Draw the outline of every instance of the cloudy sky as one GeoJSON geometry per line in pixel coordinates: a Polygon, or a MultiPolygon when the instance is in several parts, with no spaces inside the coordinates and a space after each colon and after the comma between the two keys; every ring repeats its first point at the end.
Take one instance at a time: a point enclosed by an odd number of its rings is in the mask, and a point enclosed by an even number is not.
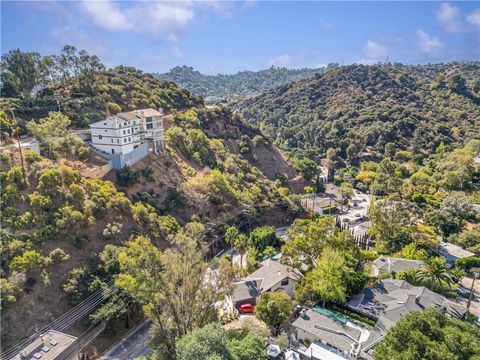
{"type": "Polygon", "coordinates": [[[388,60],[406,63],[421,63],[472,60],[480,60],[480,2],[358,2],[342,2],[258,1],[250,0],[237,2],[217,1],[132,2],[128,1],[1,1],[1,53],[17,48],[27,51],[36,51],[44,55],[58,52],[63,45],[70,44],[98,55],[107,66],[124,65],[134,66],[148,72],[166,72],[173,66],[186,64],[206,73],[230,73],[242,70],[255,70],[272,66],[301,67],[317,67],[332,62],[345,63],[374,63],[388,60]]]}

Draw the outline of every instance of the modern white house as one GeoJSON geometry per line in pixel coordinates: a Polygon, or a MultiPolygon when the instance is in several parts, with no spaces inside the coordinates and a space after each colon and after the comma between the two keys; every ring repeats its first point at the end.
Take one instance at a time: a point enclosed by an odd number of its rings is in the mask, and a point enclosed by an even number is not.
{"type": "Polygon", "coordinates": [[[108,154],[117,154],[124,155],[130,153],[141,144],[145,143],[149,139],[154,141],[154,145],[155,151],[163,149],[163,130],[162,113],[154,109],[148,108],[117,114],[100,121],[90,124],[91,132],[92,146],[101,151],[108,154]]]}

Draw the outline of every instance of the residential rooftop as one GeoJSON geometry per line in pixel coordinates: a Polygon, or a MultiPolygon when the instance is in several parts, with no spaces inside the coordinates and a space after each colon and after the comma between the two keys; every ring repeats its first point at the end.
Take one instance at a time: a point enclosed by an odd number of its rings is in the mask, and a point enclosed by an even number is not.
{"type": "Polygon", "coordinates": [[[412,270],[416,270],[424,267],[424,262],[420,260],[413,260],[400,258],[384,257],[380,257],[373,261],[375,268],[375,276],[382,272],[393,273],[397,273],[401,271],[412,270]]]}
{"type": "Polygon", "coordinates": [[[302,276],[301,272],[294,268],[269,259],[265,261],[263,266],[248,276],[245,280],[260,280],[257,283],[259,291],[268,290],[282,280],[282,279],[289,278],[293,280],[298,281],[302,276]]]}
{"type": "Polygon", "coordinates": [[[258,289],[258,280],[244,280],[234,283],[232,295],[232,299],[234,303],[238,301],[242,301],[247,299],[260,297],[261,293],[258,289]]]}
{"type": "MultiPolygon", "coordinates": [[[[335,347],[348,352],[352,349],[352,346],[360,342],[365,341],[369,334],[364,333],[359,326],[357,326],[347,321],[343,322],[321,313],[314,308],[307,310],[304,315],[296,319],[292,324],[293,327],[300,329],[314,336],[318,339],[335,347]]],[[[369,331],[365,329],[364,331],[369,331]]]]}
{"type": "Polygon", "coordinates": [[[45,334],[38,338],[33,342],[24,348],[20,353],[15,356],[12,360],[54,360],[78,338],[55,330],[50,330],[45,334]]]}
{"type": "Polygon", "coordinates": [[[412,311],[422,311],[427,308],[435,306],[440,308],[448,313],[457,317],[461,317],[465,314],[466,310],[465,306],[448,300],[444,296],[434,292],[423,286],[413,286],[404,280],[394,279],[384,279],[374,288],[365,290],[347,303],[349,307],[377,319],[376,329],[383,330],[387,330],[412,311]]]}
{"type": "Polygon", "coordinates": [[[466,250],[456,245],[449,242],[442,242],[440,245],[439,250],[439,254],[444,257],[450,262],[454,262],[457,259],[467,258],[476,256],[476,254],[472,252],[466,250]]]}

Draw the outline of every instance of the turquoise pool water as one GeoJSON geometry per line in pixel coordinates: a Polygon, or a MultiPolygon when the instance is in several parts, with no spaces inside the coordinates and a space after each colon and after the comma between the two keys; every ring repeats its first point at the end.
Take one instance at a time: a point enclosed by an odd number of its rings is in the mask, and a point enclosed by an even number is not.
{"type": "Polygon", "coordinates": [[[313,307],[313,310],[325,316],[327,316],[342,323],[342,324],[346,324],[348,321],[349,320],[345,317],[330,310],[318,306],[314,306],[316,307],[313,307]]]}

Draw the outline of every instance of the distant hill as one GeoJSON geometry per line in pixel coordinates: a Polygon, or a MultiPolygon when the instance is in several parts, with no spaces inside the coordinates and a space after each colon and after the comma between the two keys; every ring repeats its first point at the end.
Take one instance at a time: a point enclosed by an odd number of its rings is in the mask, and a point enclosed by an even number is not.
{"type": "Polygon", "coordinates": [[[299,148],[314,156],[324,156],[327,148],[338,148],[342,157],[347,158],[347,152],[354,154],[373,146],[382,154],[386,144],[392,142],[396,148],[431,153],[443,142],[445,145],[461,143],[480,134],[480,62],[408,66],[396,64],[366,66],[362,65],[344,66],[313,77],[282,85],[258,95],[239,100],[235,105],[245,119],[259,126],[261,130],[284,148],[299,148]]]}
{"type": "Polygon", "coordinates": [[[207,102],[214,102],[249,95],[263,91],[285,83],[309,77],[318,74],[322,74],[326,68],[310,69],[292,69],[272,67],[268,69],[259,71],[244,71],[233,74],[204,75],[188,66],[180,66],[172,68],[168,73],[158,74],[158,78],[175,82],[179,86],[189,90],[194,93],[205,97],[207,102]]]}

